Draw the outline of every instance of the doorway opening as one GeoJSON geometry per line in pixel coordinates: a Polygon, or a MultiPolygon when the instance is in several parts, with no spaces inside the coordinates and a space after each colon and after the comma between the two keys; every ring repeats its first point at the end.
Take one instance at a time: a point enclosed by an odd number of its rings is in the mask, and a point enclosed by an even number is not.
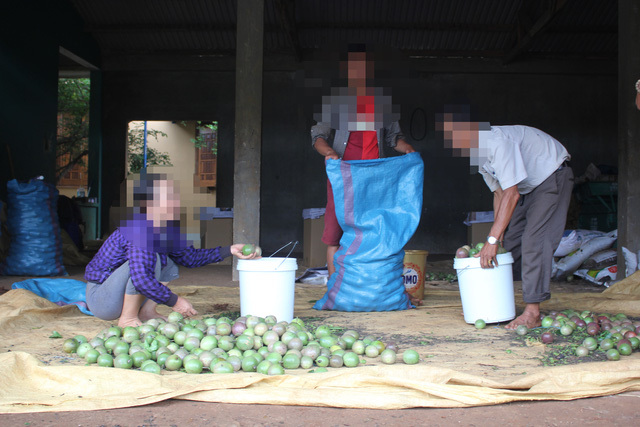
{"type": "Polygon", "coordinates": [[[129,175],[140,173],[143,168],[169,174],[179,185],[181,204],[186,211],[188,238],[197,246],[205,247],[206,224],[201,224],[201,217],[205,222],[216,206],[217,166],[218,121],[182,120],[168,121],[142,120],[129,122],[127,132],[127,170],[129,175]]]}

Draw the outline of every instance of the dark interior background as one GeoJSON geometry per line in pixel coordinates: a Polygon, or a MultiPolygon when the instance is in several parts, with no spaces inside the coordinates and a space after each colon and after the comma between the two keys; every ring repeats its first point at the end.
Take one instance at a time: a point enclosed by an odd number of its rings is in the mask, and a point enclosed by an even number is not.
{"type": "MultiPolygon", "coordinates": [[[[400,106],[403,131],[425,160],[424,204],[420,226],[409,245],[414,249],[425,249],[433,253],[451,253],[466,240],[466,212],[492,209],[492,197],[479,175],[470,174],[467,159],[451,157],[434,130],[434,116],[446,104],[469,103],[476,119],[494,124],[522,124],[538,127],[561,141],[570,150],[575,175],[581,175],[589,164],[617,166],[618,93],[617,54],[617,1],[608,1],[416,1],[271,1],[265,1],[265,51],[262,136],[260,244],[270,251],[291,240],[302,240],[302,209],[323,206],[326,200],[323,160],[310,146],[309,128],[314,123],[312,114],[322,92],[320,81],[326,88],[334,82],[339,64],[323,58],[348,42],[361,41],[388,47],[397,54],[379,60],[380,83],[392,89],[394,103],[400,106]],[[533,41],[522,43],[530,34],[533,41]]],[[[108,206],[119,198],[119,185],[124,177],[126,124],[132,120],[178,120],[207,119],[219,121],[218,207],[232,206],[235,97],[235,1],[146,2],[70,0],[38,2],[10,2],[0,18],[0,126],[2,138],[0,157],[0,198],[6,199],[6,181],[42,175],[52,182],[55,152],[57,78],[62,70],[80,69],[91,75],[95,96],[92,123],[93,166],[100,158],[102,173],[93,172],[93,189],[101,188],[102,224],[106,229],[108,206]],[[60,46],[82,59],[81,64],[60,59],[60,46]]]]}

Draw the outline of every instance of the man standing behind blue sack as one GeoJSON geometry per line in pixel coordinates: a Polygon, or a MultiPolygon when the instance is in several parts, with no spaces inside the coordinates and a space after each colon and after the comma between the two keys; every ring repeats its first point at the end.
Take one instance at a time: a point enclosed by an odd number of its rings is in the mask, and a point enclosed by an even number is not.
{"type": "MultiPolygon", "coordinates": [[[[349,46],[345,69],[348,83],[347,87],[333,88],[330,96],[323,97],[321,113],[316,115],[318,123],[311,128],[312,145],[318,153],[326,159],[359,160],[368,160],[382,157],[384,143],[402,154],[415,152],[414,148],[406,141],[398,122],[399,114],[392,112],[391,96],[384,96],[382,88],[367,86],[373,80],[373,68],[372,53],[368,52],[365,45],[354,44],[349,46]]],[[[327,264],[329,277],[335,272],[334,257],[339,247],[342,231],[336,218],[331,184],[327,181],[327,203],[324,220],[325,224],[322,240],[327,246],[327,264]]]]}
{"type": "Polygon", "coordinates": [[[522,324],[530,328],[540,326],[540,302],[550,299],[550,285],[553,255],[563,235],[573,184],[573,173],[568,163],[571,157],[565,147],[557,140],[540,130],[529,126],[491,126],[487,123],[471,122],[467,111],[450,111],[437,118],[437,129],[444,133],[445,146],[465,157],[470,157],[472,167],[478,167],[487,185],[494,194],[494,221],[486,241],[479,255],[482,268],[493,268],[497,263],[498,242],[504,240],[504,248],[513,254],[514,277],[518,280],[521,275],[523,299],[526,305],[524,312],[507,325],[507,329],[513,329],[522,324]]]}

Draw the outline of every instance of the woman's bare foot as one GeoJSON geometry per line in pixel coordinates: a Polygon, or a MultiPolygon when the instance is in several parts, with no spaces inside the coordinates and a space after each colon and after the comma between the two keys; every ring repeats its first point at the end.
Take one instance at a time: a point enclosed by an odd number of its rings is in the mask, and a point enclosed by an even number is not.
{"type": "Polygon", "coordinates": [[[508,329],[516,329],[520,325],[526,325],[529,329],[541,326],[539,304],[528,304],[522,314],[510,322],[505,328],[508,329]]]}
{"type": "Polygon", "coordinates": [[[127,326],[131,326],[136,327],[141,325],[142,321],[137,317],[129,317],[121,316],[118,322],[118,326],[122,327],[123,328],[127,326]]]}
{"type": "Polygon", "coordinates": [[[138,315],[141,305],[145,302],[145,297],[140,294],[126,294],[124,295],[122,312],[117,325],[122,327],[129,326],[138,326],[142,324],[142,322],[139,318],[138,315]]]}
{"type": "Polygon", "coordinates": [[[153,301],[147,300],[142,306],[138,314],[138,318],[143,322],[145,322],[151,319],[158,319],[160,318],[166,321],[167,318],[156,311],[157,304],[153,301]]]}

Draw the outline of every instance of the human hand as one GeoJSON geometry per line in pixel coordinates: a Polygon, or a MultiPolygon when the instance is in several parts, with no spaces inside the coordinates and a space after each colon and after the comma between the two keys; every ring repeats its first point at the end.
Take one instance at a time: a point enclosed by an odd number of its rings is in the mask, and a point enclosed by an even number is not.
{"type": "Polygon", "coordinates": [[[398,139],[395,148],[396,151],[405,154],[413,153],[416,151],[415,150],[412,145],[408,143],[403,139],[398,139]]]}
{"type": "Polygon", "coordinates": [[[497,260],[496,258],[499,245],[497,244],[490,244],[486,241],[479,253],[474,256],[476,257],[480,257],[481,268],[494,268],[494,266],[498,266],[497,260]]]}
{"type": "Polygon", "coordinates": [[[330,159],[339,160],[339,157],[337,153],[330,145],[325,139],[319,137],[315,141],[313,146],[318,153],[325,157],[325,161],[330,159]]]}
{"type": "Polygon", "coordinates": [[[339,156],[338,155],[335,151],[331,149],[331,150],[326,153],[325,156],[325,161],[331,159],[335,160],[339,160],[339,156]]]}
{"type": "Polygon", "coordinates": [[[186,299],[182,297],[178,296],[178,298],[175,305],[172,307],[173,311],[179,312],[181,314],[185,317],[190,317],[198,314],[197,312],[193,307],[191,303],[186,299]]]}
{"type": "Polygon", "coordinates": [[[248,255],[244,255],[243,252],[243,247],[247,244],[235,244],[230,247],[230,251],[233,256],[235,256],[240,259],[257,259],[261,258],[260,254],[259,254],[255,251],[248,255]]]}

